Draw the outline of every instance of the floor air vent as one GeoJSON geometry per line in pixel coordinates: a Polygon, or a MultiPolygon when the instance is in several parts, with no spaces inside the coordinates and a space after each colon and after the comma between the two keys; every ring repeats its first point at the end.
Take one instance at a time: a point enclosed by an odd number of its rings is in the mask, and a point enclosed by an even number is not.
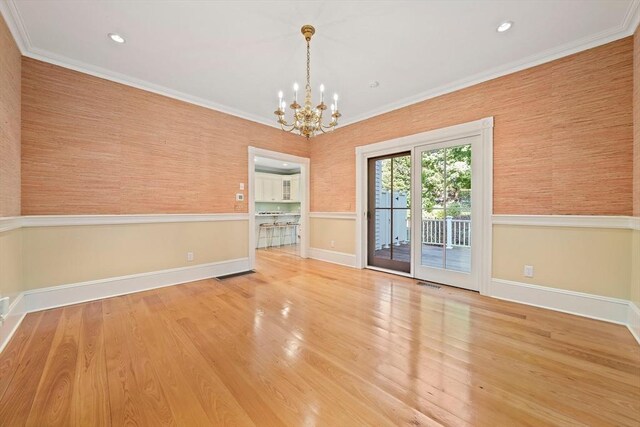
{"type": "Polygon", "coordinates": [[[217,277],[216,279],[219,280],[223,280],[227,279],[244,275],[251,274],[255,273],[255,270],[248,270],[248,271],[231,274],[217,277]]]}
{"type": "Polygon", "coordinates": [[[417,282],[418,285],[428,287],[434,289],[441,289],[441,286],[438,284],[431,282],[424,281],[421,281],[417,282]]]}

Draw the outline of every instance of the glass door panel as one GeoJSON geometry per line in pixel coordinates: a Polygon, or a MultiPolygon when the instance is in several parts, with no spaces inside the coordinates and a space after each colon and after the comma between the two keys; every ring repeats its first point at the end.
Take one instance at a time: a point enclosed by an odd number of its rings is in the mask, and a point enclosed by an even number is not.
{"type": "Polygon", "coordinates": [[[368,215],[368,265],[400,271],[409,272],[411,263],[411,157],[410,153],[402,153],[369,160],[368,198],[369,202],[368,215]]]}
{"type": "Polygon", "coordinates": [[[471,143],[447,148],[445,154],[446,185],[445,202],[445,228],[446,232],[445,259],[445,268],[468,273],[471,271],[471,159],[471,143]]]}
{"type": "Polygon", "coordinates": [[[419,169],[420,182],[415,192],[419,195],[420,205],[414,211],[420,219],[420,242],[415,242],[416,262],[415,276],[419,278],[472,289],[478,286],[472,274],[474,270],[473,257],[472,220],[476,195],[472,195],[472,183],[478,179],[472,175],[472,149],[480,140],[476,137],[469,138],[422,146],[415,148],[414,167],[419,169]]]}

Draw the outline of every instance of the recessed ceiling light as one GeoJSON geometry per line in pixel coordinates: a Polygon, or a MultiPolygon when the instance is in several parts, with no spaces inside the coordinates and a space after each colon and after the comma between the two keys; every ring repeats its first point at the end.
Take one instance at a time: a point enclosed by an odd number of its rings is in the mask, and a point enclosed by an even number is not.
{"type": "Polygon", "coordinates": [[[254,158],[254,161],[257,162],[258,162],[258,158],[254,158]]]}
{"type": "Polygon", "coordinates": [[[513,22],[511,21],[506,21],[502,23],[497,27],[497,31],[501,33],[504,32],[505,32],[510,29],[513,25],[513,22]]]}
{"type": "Polygon", "coordinates": [[[380,83],[379,82],[374,80],[369,83],[369,87],[371,88],[375,88],[379,87],[380,83]]]}
{"type": "Polygon", "coordinates": [[[116,33],[109,33],[108,35],[111,40],[117,43],[121,44],[125,43],[125,38],[120,35],[116,33]]]}
{"type": "Polygon", "coordinates": [[[283,167],[284,165],[285,167],[289,165],[287,163],[283,163],[283,167]]]}

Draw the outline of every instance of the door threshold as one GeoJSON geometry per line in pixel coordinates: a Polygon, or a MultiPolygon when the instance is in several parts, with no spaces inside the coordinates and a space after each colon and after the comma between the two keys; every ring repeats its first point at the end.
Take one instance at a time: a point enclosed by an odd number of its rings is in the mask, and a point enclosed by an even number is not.
{"type": "Polygon", "coordinates": [[[409,273],[404,272],[395,270],[387,269],[379,267],[367,265],[365,268],[368,269],[386,273],[402,276],[404,277],[413,278],[413,276],[409,273]]]}

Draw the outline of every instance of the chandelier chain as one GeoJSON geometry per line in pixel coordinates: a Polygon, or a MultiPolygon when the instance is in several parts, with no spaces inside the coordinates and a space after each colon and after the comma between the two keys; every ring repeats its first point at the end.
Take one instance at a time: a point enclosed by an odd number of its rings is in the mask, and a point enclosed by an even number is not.
{"type": "Polygon", "coordinates": [[[308,40],[306,41],[307,47],[307,58],[306,69],[307,77],[306,88],[307,90],[311,90],[310,81],[310,41],[308,40]]]}

